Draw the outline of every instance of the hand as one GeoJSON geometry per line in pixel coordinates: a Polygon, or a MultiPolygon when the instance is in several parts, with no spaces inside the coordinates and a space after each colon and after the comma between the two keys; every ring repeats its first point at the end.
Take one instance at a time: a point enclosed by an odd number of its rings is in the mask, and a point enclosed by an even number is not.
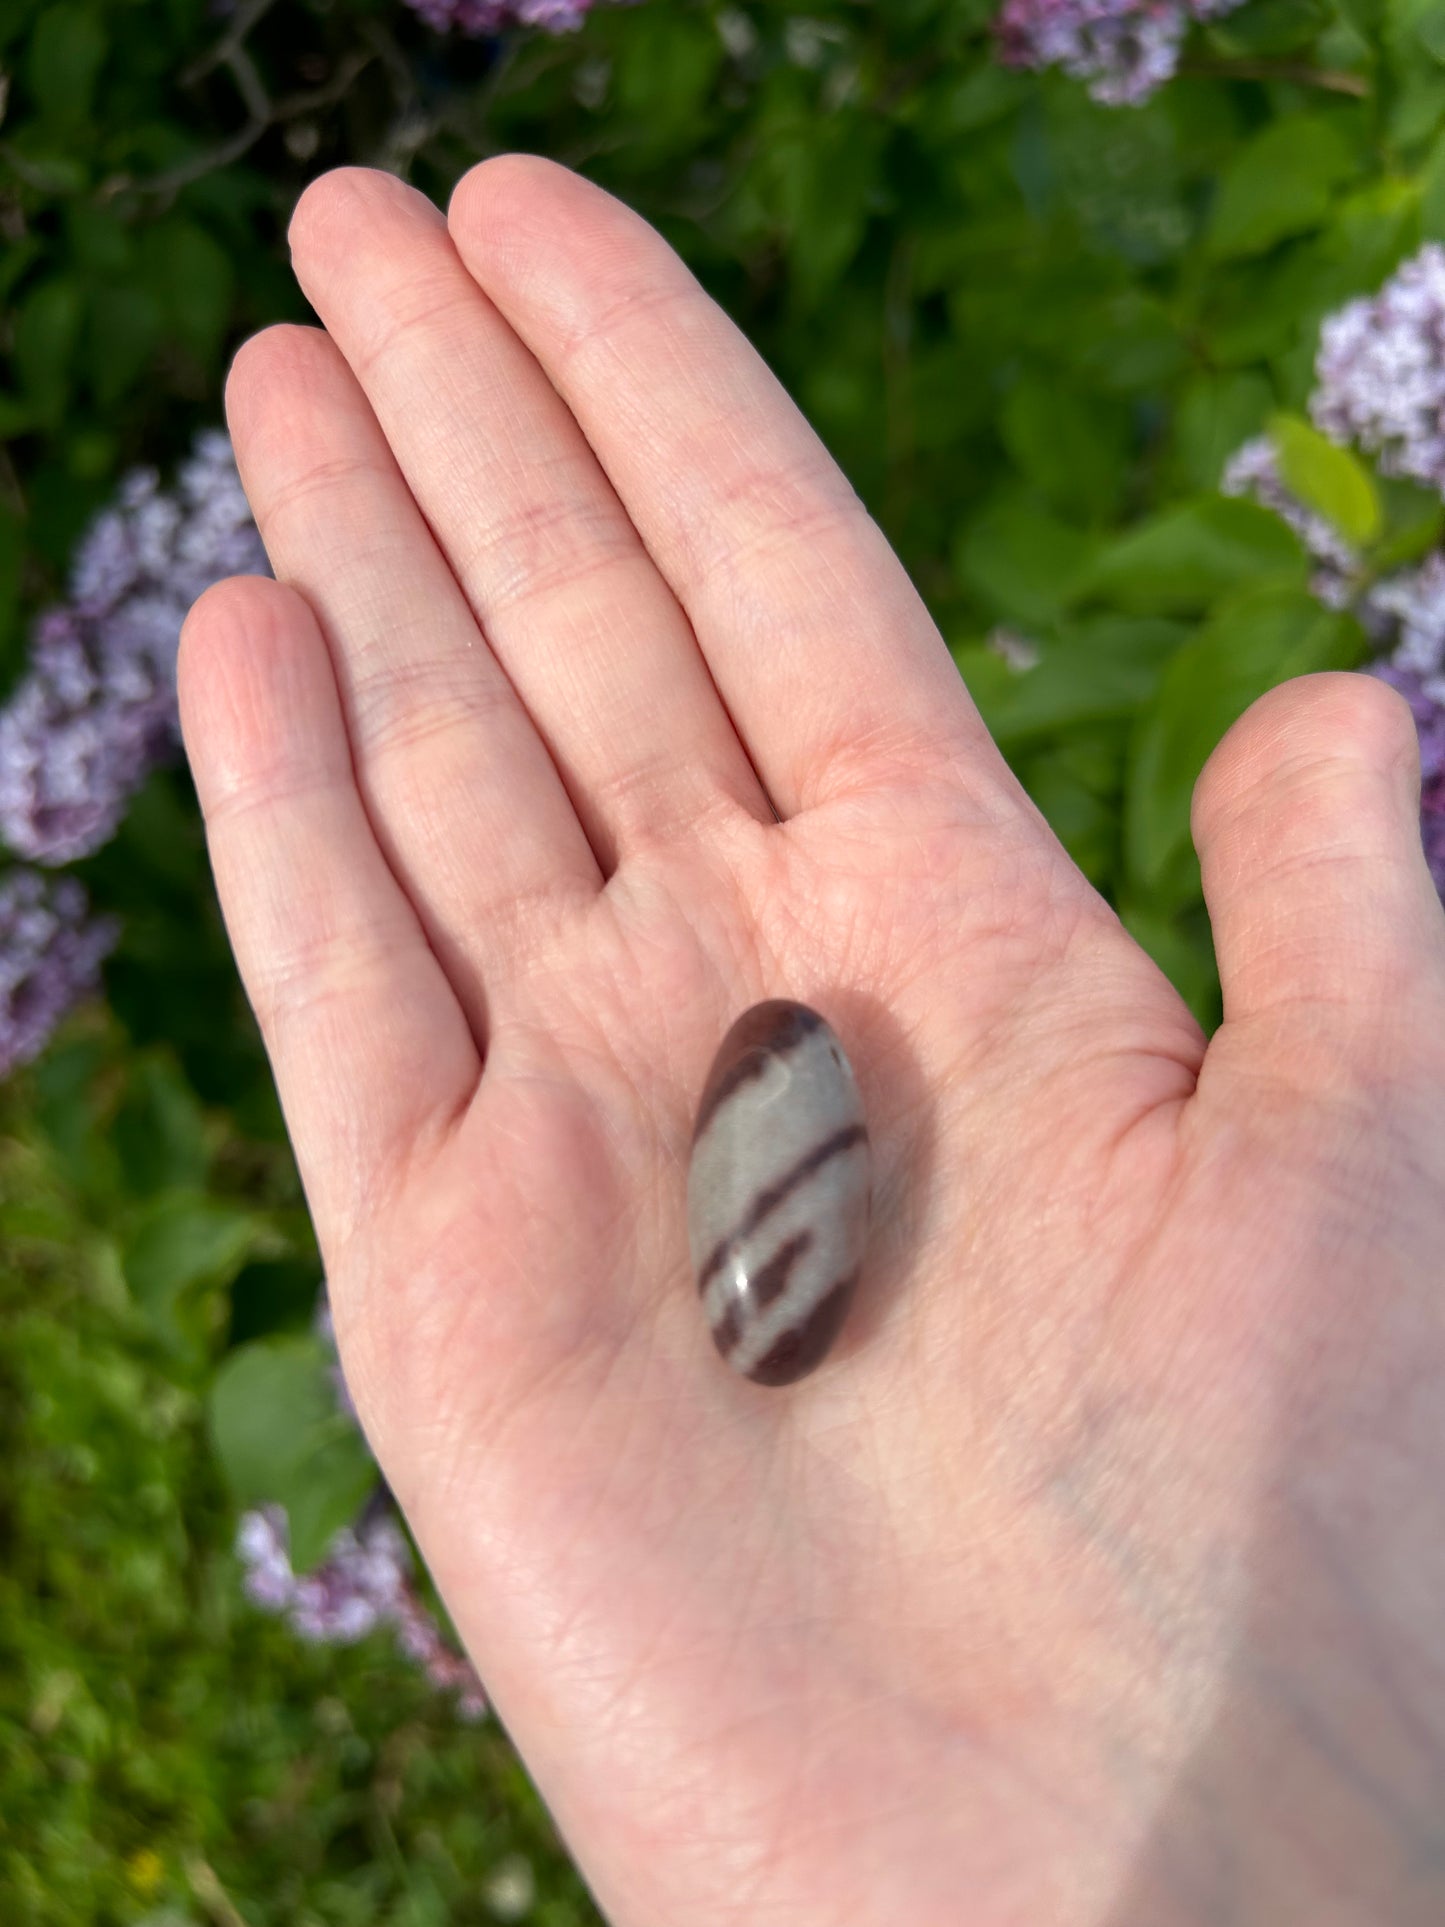
{"type": "Polygon", "coordinates": [[[1194,822],[1223,977],[1226,1021],[1212,1040],[1068,860],[988,738],[928,615],[875,525],[758,357],[639,218],[554,164],[507,156],[465,178],[446,218],[393,178],[345,170],[304,194],[291,231],[297,275],[327,330],[271,328],[239,354],[227,398],[242,473],[279,580],[230,580],[197,603],[183,641],[182,706],[223,905],[273,1062],[322,1244],[345,1367],[370,1438],[489,1690],[609,1917],[621,1927],[1170,1927],[1177,1922],[1438,1923],[1445,1915],[1445,923],[1419,848],[1414,726],[1396,695],[1363,676],[1311,677],[1268,695],[1228,735],[1198,787],[1194,822]],[[782,1392],[740,1382],[714,1356],[687,1267],[683,1190],[692,1111],[715,1046],[742,1008],[782,994],[829,1016],[857,1065],[875,1144],[876,1222],[863,1289],[837,1352],[813,1378],[782,1392]]]}

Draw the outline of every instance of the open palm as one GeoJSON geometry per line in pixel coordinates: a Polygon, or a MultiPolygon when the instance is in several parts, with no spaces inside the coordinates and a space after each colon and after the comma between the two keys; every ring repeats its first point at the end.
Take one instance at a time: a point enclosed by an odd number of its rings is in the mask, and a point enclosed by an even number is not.
{"type": "Polygon", "coordinates": [[[347,170],[310,188],[292,226],[296,271],[327,330],[271,329],[241,351],[227,398],[242,473],[280,582],[231,580],[196,605],[182,649],[183,714],[228,922],[268,1042],[324,1251],[343,1360],[370,1437],[489,1689],[609,1915],[623,1927],[1149,1922],[1232,1920],[1439,1920],[1445,1696],[1439,1479],[1445,1468],[1445,1343],[1436,1258],[1445,1229],[1445,925],[1418,845],[1413,724],[1395,695],[1363,677],[1315,677],[1272,694],[1235,728],[1201,784],[1195,822],[1225,984],[1227,1021],[1212,1041],[1072,865],[991,744],[922,605],[874,524],[767,370],[657,236],[609,197],[550,163],[510,156],[473,171],[444,217],[389,177],[347,170]],[[874,1234],[854,1315],[824,1369],[785,1392],[742,1383],[714,1355],[689,1274],[683,1196],[692,1114],[712,1052],[734,1016],[767,996],[800,997],[830,1018],[856,1063],[876,1153],[874,1234]]]}

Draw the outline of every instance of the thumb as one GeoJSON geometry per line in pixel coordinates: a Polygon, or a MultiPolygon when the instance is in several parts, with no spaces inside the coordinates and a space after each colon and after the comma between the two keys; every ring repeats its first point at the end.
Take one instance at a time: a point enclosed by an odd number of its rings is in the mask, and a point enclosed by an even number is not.
{"type": "Polygon", "coordinates": [[[1226,1025],[1275,1016],[1338,1014],[1329,1031],[1331,1045],[1342,1035],[1409,1040],[1411,1015],[1428,1007],[1438,1022],[1445,1004],[1445,916],[1423,852],[1419,817],[1420,761],[1415,723],[1406,701],[1376,677],[1351,673],[1322,673],[1284,683],[1255,702],[1219,743],[1196,785],[1191,818],[1221,975],[1226,1025]]]}

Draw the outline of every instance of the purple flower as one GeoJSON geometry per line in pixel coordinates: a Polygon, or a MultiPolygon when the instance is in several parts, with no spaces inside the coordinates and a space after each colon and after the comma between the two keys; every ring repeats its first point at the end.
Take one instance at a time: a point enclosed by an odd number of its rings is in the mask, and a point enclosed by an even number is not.
{"type": "Polygon", "coordinates": [[[319,1643],[353,1643],[387,1620],[395,1618],[409,1586],[410,1557],[403,1536],[392,1519],[384,1515],[338,1532],[323,1563],[310,1573],[296,1578],[289,1608],[290,1621],[301,1636],[319,1643]]]}
{"type": "Polygon", "coordinates": [[[580,28],[594,0],[405,0],[429,26],[438,33],[455,31],[466,37],[480,37],[495,34],[510,26],[539,27],[555,35],[580,28]]]}
{"type": "Polygon", "coordinates": [[[67,862],[96,850],[115,832],[132,794],[154,765],[180,746],[174,671],[181,626],[192,602],[211,583],[233,573],[267,572],[266,559],[224,433],[201,434],[168,495],[152,471],[137,471],[123,481],[116,503],[93,521],[72,565],[72,602],[41,617],[34,633],[30,668],[0,712],[0,835],[18,854],[49,865],[67,862]]]}
{"type": "Polygon", "coordinates": [[[1039,645],[1032,639],[1010,628],[998,626],[985,639],[985,646],[1017,674],[1026,673],[1037,665],[1041,657],[1039,645]]]}
{"type": "Polygon", "coordinates": [[[0,835],[20,855],[55,865],[86,855],[107,841],[117,827],[131,796],[154,763],[171,751],[176,737],[174,670],[164,662],[164,629],[160,649],[140,607],[122,607],[109,630],[69,608],[54,609],[40,619],[32,645],[31,667],[0,714],[0,835]]]}
{"type": "Polygon", "coordinates": [[[236,1551],[245,1570],[244,1589],[253,1602],[273,1612],[281,1612],[289,1608],[295,1591],[295,1577],[290,1564],[285,1511],[276,1505],[243,1513],[236,1538],[236,1551]]]}
{"type": "Polygon", "coordinates": [[[347,1385],[337,1349],[333,1319],[324,1285],[313,1323],[313,1329],[334,1359],[329,1372],[338,1407],[354,1425],[359,1425],[359,1417],[347,1385]]]}
{"type": "Polygon", "coordinates": [[[284,1616],[299,1636],[316,1643],[353,1644],[382,1626],[391,1626],[404,1653],[421,1663],[436,1688],[457,1694],[458,1711],[466,1718],[481,1717],[487,1705],[471,1663],[452,1649],[417,1593],[408,1543],[386,1501],[371,1504],[356,1525],[337,1532],[322,1563],[308,1574],[296,1575],[289,1559],[289,1524],[284,1508],[272,1504],[243,1514],[235,1547],[245,1570],[244,1589],[255,1604],[284,1616]]]}
{"type": "Polygon", "coordinates": [[[1445,709],[1439,693],[1432,693],[1432,682],[1438,692],[1441,678],[1423,676],[1418,670],[1403,666],[1395,658],[1387,658],[1370,665],[1370,672],[1399,691],[1409,703],[1416,722],[1421,758],[1421,830],[1426,858],[1438,892],[1445,898],[1445,709]]]}
{"type": "Polygon", "coordinates": [[[1356,441],[1378,457],[1384,473],[1413,478],[1445,490],[1445,248],[1430,242],[1396,271],[1375,296],[1353,300],[1323,324],[1315,371],[1317,384],[1311,410],[1318,426],[1339,441],[1356,441]]]}
{"type": "Polygon", "coordinates": [[[1090,95],[1102,104],[1117,106],[1141,103],[1175,73],[1182,44],[1191,23],[1228,12],[1242,0],[1007,0],[995,23],[1002,57],[1010,64],[1032,68],[1058,66],[1074,77],[1088,81],[1090,95]]]}
{"type": "Polygon", "coordinates": [[[1445,710],[1437,696],[1431,694],[1427,686],[1427,679],[1389,657],[1370,665],[1370,672],[1400,692],[1407,700],[1415,717],[1420,744],[1422,785],[1428,787],[1445,781],[1445,710]]]}
{"type": "Polygon", "coordinates": [[[1360,612],[1366,629],[1377,640],[1391,644],[1391,663],[1398,669],[1421,680],[1421,687],[1430,701],[1445,706],[1445,556],[1436,551],[1416,570],[1401,572],[1377,582],[1362,599],[1360,612]]]}
{"type": "Polygon", "coordinates": [[[134,470],[121,484],[115,506],[98,516],[81,542],[72,571],[71,587],[74,600],[88,611],[103,615],[138,597],[155,599],[184,613],[206,586],[233,573],[269,573],[269,566],[242,487],[228,436],[217,429],[198,434],[190,457],[179,466],[174,489],[167,495],[153,470],[134,470]]]}
{"type": "Polygon", "coordinates": [[[1370,633],[1389,646],[1389,653],[1371,665],[1371,672],[1398,690],[1409,703],[1416,722],[1421,761],[1421,826],[1426,856],[1438,890],[1445,898],[1445,555],[1436,552],[1416,570],[1400,572],[1375,584],[1362,599],[1360,612],[1370,633]]]}
{"type": "Polygon", "coordinates": [[[115,926],[107,920],[90,919],[85,891],[73,879],[50,880],[31,870],[13,869],[0,878],[0,1077],[36,1056],[57,1024],[80,999],[96,989],[100,962],[115,942],[115,926]]]}
{"type": "Polygon", "coordinates": [[[1294,530],[1319,566],[1311,581],[1311,590],[1327,607],[1352,610],[1381,655],[1369,670],[1405,695],[1416,721],[1422,765],[1421,827],[1427,858],[1438,890],[1445,898],[1445,554],[1432,554],[1419,568],[1390,575],[1360,591],[1360,560],[1329,523],[1302,504],[1284,485],[1271,442],[1261,438],[1244,444],[1229,461],[1221,487],[1229,494],[1249,494],[1274,511],[1294,530]]]}

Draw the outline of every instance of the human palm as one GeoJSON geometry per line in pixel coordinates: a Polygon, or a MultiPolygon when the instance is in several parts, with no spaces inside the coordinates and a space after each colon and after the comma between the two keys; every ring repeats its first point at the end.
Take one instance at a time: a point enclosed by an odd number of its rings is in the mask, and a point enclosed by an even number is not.
{"type": "Polygon", "coordinates": [[[610,1918],[623,1927],[1056,1923],[1438,1920],[1445,1717],[1438,1484],[1445,1467],[1445,1336],[1436,1282],[1445,1215],[1445,925],[1419,848],[1413,724],[1395,695],[1363,677],[1314,677],[1271,694],[1232,733],[1200,785],[1195,823],[1225,988],[1225,1024],[1211,1041],[1066,856],[991,744],[922,606],[874,525],[760,361],[639,219],[559,167],[513,156],[474,170],[443,217],[387,176],[347,170],[308,190],[292,228],[297,272],[328,331],[272,329],[242,350],[227,397],[242,472],[280,582],[234,579],[198,603],[183,643],[182,705],[224,908],[275,1067],[326,1260],[340,1347],[366,1428],[481,1673],[610,1918]],[[875,1220],[861,1292],[837,1350],[814,1377],[780,1392],[737,1380],[714,1355],[688,1271],[683,1192],[693,1110],[713,1051],[733,1017],[766,996],[799,997],[830,1018],[855,1061],[875,1147],[875,1220]]]}

